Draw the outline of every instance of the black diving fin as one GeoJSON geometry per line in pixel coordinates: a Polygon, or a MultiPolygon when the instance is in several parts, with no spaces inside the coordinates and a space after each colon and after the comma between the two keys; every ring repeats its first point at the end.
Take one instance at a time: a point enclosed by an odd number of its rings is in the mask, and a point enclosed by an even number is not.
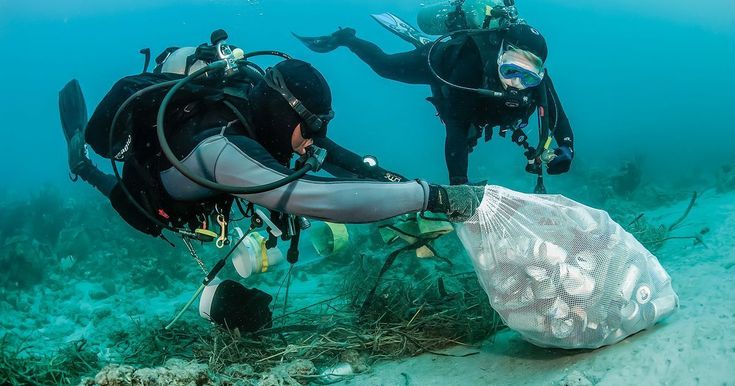
{"type": "Polygon", "coordinates": [[[433,42],[433,39],[424,34],[414,27],[391,13],[384,13],[380,14],[375,14],[371,15],[376,21],[391,32],[418,48],[425,45],[433,42]]]}
{"type": "Polygon", "coordinates": [[[85,100],[79,83],[75,78],[65,85],[63,89],[59,92],[59,109],[62,127],[67,144],[68,156],[68,161],[72,180],[76,182],[76,176],[84,166],[90,162],[87,156],[85,141],[85,130],[88,120],[87,110],[85,100]]]}
{"type": "Polygon", "coordinates": [[[74,79],[67,83],[59,93],[59,109],[62,126],[67,143],[79,131],[84,131],[88,120],[87,109],[84,97],[78,81],[74,79]]]}
{"type": "Polygon", "coordinates": [[[330,35],[315,37],[308,37],[300,36],[292,32],[292,35],[302,42],[306,47],[315,52],[320,53],[327,53],[332,51],[339,47],[337,40],[334,36],[330,35]]]}

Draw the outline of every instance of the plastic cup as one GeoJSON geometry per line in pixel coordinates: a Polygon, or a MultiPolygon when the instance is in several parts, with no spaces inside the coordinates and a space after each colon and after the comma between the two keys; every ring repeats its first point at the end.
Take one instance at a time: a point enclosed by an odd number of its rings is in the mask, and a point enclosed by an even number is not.
{"type": "Polygon", "coordinates": [[[346,226],[343,224],[324,222],[324,223],[314,227],[311,232],[311,241],[317,253],[321,256],[329,256],[340,252],[349,244],[349,235],[346,226]]]}

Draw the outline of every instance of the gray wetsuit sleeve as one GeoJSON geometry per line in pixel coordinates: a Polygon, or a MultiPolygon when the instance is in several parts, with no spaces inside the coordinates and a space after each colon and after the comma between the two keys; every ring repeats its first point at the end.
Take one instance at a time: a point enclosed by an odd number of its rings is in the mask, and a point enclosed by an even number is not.
{"type": "MultiPolygon", "coordinates": [[[[334,222],[349,223],[363,223],[384,220],[398,215],[425,210],[428,202],[428,184],[421,181],[413,181],[397,183],[304,176],[298,180],[277,189],[263,193],[239,196],[253,203],[272,210],[334,222]]],[[[239,186],[256,186],[277,181],[294,172],[279,164],[261,145],[249,138],[242,136],[228,136],[216,135],[201,142],[183,161],[184,165],[196,173],[223,184],[239,186]]],[[[202,200],[217,194],[191,181],[172,167],[162,172],[161,177],[165,189],[175,199],[185,201],[202,200]]]]}

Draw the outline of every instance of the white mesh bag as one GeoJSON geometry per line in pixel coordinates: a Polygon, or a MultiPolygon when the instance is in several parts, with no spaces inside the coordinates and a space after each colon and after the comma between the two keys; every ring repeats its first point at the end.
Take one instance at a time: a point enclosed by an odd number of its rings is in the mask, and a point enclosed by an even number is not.
{"type": "Polygon", "coordinates": [[[678,308],[678,298],[671,286],[671,278],[652,254],[603,211],[585,206],[560,195],[534,195],[521,193],[497,186],[486,186],[483,199],[475,215],[457,227],[458,234],[473,261],[479,281],[489,297],[491,305],[500,315],[505,323],[529,342],[543,347],[574,348],[595,348],[615,343],[634,333],[651,326],[678,308]]]}

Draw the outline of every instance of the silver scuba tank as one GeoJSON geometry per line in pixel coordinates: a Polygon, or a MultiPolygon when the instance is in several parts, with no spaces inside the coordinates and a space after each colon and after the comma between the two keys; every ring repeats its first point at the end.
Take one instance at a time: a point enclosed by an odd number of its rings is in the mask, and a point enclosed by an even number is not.
{"type": "MultiPolygon", "coordinates": [[[[443,35],[453,31],[451,25],[455,23],[458,16],[458,10],[463,11],[466,23],[466,28],[473,29],[482,28],[486,15],[487,7],[504,7],[505,3],[501,0],[447,0],[423,6],[418,13],[418,27],[425,33],[433,35],[443,35]]],[[[498,27],[499,20],[493,20],[488,27],[493,28],[498,27]]]]}
{"type": "MultiPolygon", "coordinates": [[[[161,73],[170,73],[183,75],[187,75],[187,64],[188,58],[195,54],[196,50],[196,47],[182,47],[173,52],[167,57],[164,60],[161,64],[161,73]]],[[[188,74],[200,69],[207,65],[207,63],[201,60],[197,60],[192,64],[188,70],[188,74]]]]}
{"type": "Polygon", "coordinates": [[[213,61],[222,60],[226,61],[226,75],[230,75],[238,70],[236,61],[244,57],[244,53],[242,49],[238,48],[233,49],[225,42],[229,35],[223,30],[215,30],[211,36],[211,45],[202,45],[198,47],[183,47],[174,51],[165,58],[161,64],[161,73],[171,73],[183,75],[188,75],[204,67],[213,61]]]}

